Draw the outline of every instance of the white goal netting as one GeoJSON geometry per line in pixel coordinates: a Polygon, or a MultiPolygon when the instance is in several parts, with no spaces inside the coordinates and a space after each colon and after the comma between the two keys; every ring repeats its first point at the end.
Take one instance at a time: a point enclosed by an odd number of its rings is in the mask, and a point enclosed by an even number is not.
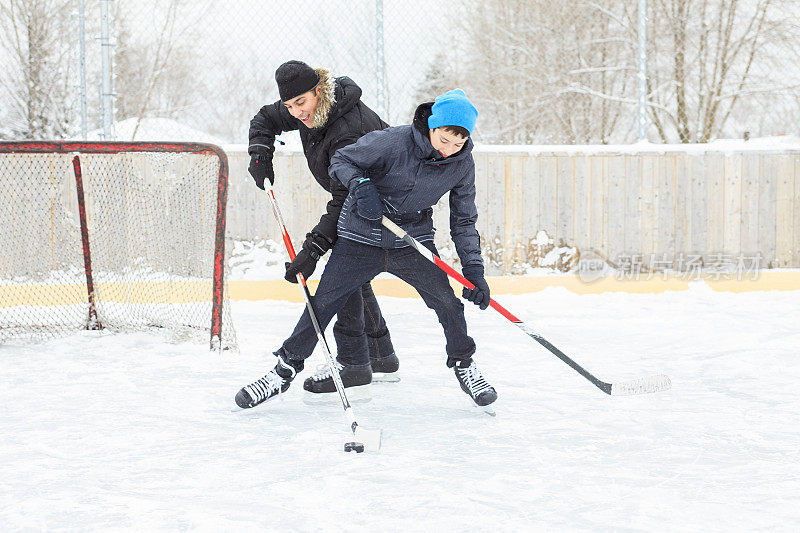
{"type": "Polygon", "coordinates": [[[0,342],[12,338],[44,339],[83,329],[139,330],[154,327],[167,329],[176,339],[193,338],[209,340],[218,347],[235,348],[236,344],[224,281],[224,204],[227,181],[227,163],[221,151],[163,151],[169,148],[151,144],[152,151],[121,144],[94,143],[83,147],[70,146],[70,152],[27,152],[20,149],[22,143],[0,143],[0,342]],[[110,153],[92,153],[97,147],[110,153]],[[81,217],[81,191],[85,216],[81,217]],[[80,177],[76,179],[76,156],[80,177]]]}

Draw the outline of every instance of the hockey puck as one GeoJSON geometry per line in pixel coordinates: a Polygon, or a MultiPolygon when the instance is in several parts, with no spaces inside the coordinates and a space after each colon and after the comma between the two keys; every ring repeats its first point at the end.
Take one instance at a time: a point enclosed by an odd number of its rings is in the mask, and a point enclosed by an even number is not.
{"type": "Polygon", "coordinates": [[[360,443],[354,442],[349,442],[344,444],[344,450],[345,452],[356,451],[357,453],[361,453],[364,452],[364,445],[360,443]]]}

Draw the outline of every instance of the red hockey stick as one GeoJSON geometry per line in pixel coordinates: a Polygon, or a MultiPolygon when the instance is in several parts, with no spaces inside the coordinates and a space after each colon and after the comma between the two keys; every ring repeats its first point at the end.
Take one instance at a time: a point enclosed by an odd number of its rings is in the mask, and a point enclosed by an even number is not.
{"type": "MultiPolygon", "coordinates": [[[[362,428],[357,422],[352,407],[347,398],[341,378],[335,366],[335,361],[316,316],[306,281],[301,273],[297,273],[297,278],[302,287],[306,306],[316,333],[326,355],[326,359],[335,385],[354,436],[359,442],[349,442],[345,444],[344,451],[376,451],[380,449],[382,431],[362,428]]],[[[265,180],[265,191],[270,201],[274,213],[281,230],[284,243],[291,261],[296,257],[295,251],[276,201],[272,187],[269,180],[265,180]]]]}
{"type": "MultiPolygon", "coordinates": [[[[650,393],[666,390],[671,387],[671,382],[668,376],[661,374],[615,384],[607,383],[597,378],[516,317],[492,298],[489,305],[521,329],[529,336],[538,342],[602,391],[610,395],[630,395],[650,393]]],[[[400,238],[413,247],[425,257],[443,270],[450,276],[469,289],[473,289],[474,285],[468,280],[411,236],[399,226],[384,216],[381,223],[400,238]]]]}

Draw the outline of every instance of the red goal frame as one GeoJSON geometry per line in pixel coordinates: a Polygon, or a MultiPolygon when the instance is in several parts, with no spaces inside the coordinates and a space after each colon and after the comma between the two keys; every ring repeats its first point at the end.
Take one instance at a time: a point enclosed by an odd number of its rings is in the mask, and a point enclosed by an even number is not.
{"type": "Polygon", "coordinates": [[[96,312],[94,308],[93,284],[91,274],[90,240],[86,229],[85,210],[82,191],[83,189],[80,166],[80,154],[111,154],[129,152],[139,153],[148,152],[164,152],[216,155],[219,160],[219,169],[217,185],[217,195],[214,263],[212,287],[211,348],[214,349],[221,345],[224,287],[224,274],[226,210],[228,191],[229,167],[227,155],[220,147],[212,144],[184,142],[132,142],[98,141],[89,142],[75,141],[0,141],[0,153],[46,153],[75,154],[73,161],[83,245],[84,262],[87,279],[89,314],[87,329],[101,327],[96,321],[96,312]]]}

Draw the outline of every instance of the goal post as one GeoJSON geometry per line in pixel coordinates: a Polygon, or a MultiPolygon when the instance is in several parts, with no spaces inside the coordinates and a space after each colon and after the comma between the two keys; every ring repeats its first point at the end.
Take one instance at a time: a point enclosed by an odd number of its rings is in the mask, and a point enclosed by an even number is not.
{"type": "Polygon", "coordinates": [[[152,327],[165,328],[178,337],[206,337],[214,348],[236,348],[226,286],[225,223],[228,186],[228,160],[223,150],[215,145],[193,143],[34,141],[0,142],[0,342],[12,338],[48,339],[79,329],[139,330],[152,327]]]}

